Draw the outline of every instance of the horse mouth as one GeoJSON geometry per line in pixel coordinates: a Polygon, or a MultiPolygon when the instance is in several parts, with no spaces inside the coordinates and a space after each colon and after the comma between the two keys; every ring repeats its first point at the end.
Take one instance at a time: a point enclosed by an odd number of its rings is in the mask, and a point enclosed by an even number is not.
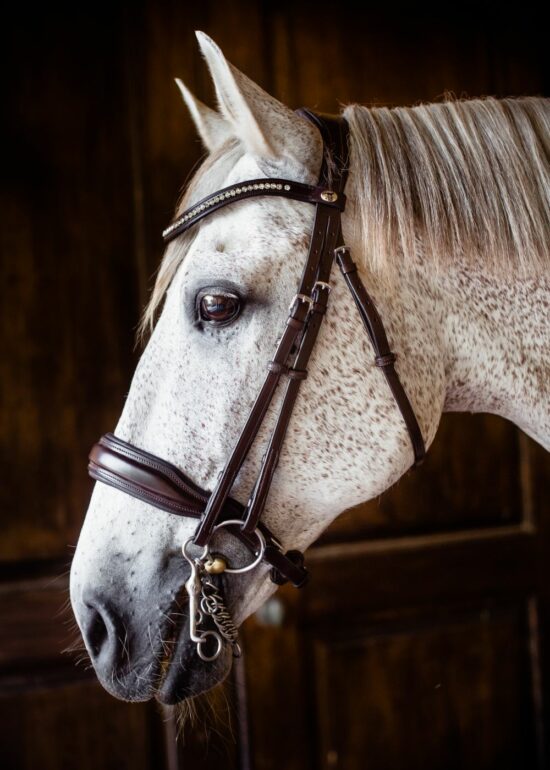
{"type": "Polygon", "coordinates": [[[188,616],[186,611],[188,608],[186,591],[183,585],[176,597],[173,605],[167,616],[167,623],[165,631],[161,633],[161,643],[162,651],[159,657],[158,672],[158,681],[154,697],[163,704],[170,705],[186,697],[186,693],[181,691],[186,685],[181,681],[192,662],[192,655],[185,655],[185,658],[189,658],[187,666],[182,665],[186,646],[186,630],[188,623],[188,616]]]}
{"type": "Polygon", "coordinates": [[[170,653],[162,658],[160,662],[160,672],[159,683],[154,696],[156,700],[164,705],[174,705],[192,694],[187,685],[187,681],[189,674],[186,666],[182,665],[180,661],[174,660],[175,654],[175,648],[179,646],[176,641],[170,653]]]}

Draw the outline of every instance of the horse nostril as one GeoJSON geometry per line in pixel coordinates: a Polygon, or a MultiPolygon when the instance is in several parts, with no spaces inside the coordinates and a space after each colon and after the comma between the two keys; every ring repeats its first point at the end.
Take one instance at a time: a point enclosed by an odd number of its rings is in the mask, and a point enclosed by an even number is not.
{"type": "Polygon", "coordinates": [[[123,637],[121,621],[100,596],[93,593],[83,597],[81,617],[81,632],[93,663],[95,667],[100,669],[104,672],[112,671],[118,668],[122,662],[122,656],[123,650],[121,641],[123,637]]]}
{"type": "Polygon", "coordinates": [[[108,643],[109,632],[106,624],[99,609],[86,604],[86,608],[89,614],[86,632],[86,640],[91,654],[94,658],[99,656],[106,643],[108,643]]]}

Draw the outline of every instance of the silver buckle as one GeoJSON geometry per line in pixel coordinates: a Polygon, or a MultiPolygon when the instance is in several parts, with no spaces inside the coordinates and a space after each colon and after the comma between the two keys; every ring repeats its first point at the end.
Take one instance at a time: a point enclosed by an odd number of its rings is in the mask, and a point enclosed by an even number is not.
{"type": "Polygon", "coordinates": [[[318,287],[320,288],[324,288],[330,293],[332,288],[330,284],[328,282],[322,281],[316,281],[313,288],[314,292],[318,287]]]}
{"type": "Polygon", "coordinates": [[[336,256],[343,252],[350,251],[350,247],[346,245],[342,245],[334,249],[334,255],[336,256]]]}
{"type": "Polygon", "coordinates": [[[297,293],[293,298],[290,304],[288,309],[290,314],[296,302],[299,301],[307,303],[311,306],[313,305],[314,301],[311,297],[303,294],[297,293]]]}
{"type": "MultiPolygon", "coordinates": [[[[298,293],[293,298],[289,306],[289,313],[291,312],[294,306],[297,301],[301,301],[309,304],[310,308],[315,302],[313,297],[298,293]]],[[[312,294],[318,288],[325,288],[330,294],[332,287],[328,282],[322,281],[316,281],[312,290],[312,294]]]]}

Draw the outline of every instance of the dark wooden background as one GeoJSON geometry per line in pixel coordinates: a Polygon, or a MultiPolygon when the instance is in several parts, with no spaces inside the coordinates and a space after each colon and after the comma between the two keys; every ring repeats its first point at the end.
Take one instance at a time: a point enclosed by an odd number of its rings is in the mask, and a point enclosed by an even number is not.
{"type": "Polygon", "coordinates": [[[312,583],[304,592],[283,591],[245,625],[246,662],[200,712],[197,728],[175,747],[173,718],[154,703],[128,706],[103,693],[86,665],[61,652],[73,639],[66,602],[69,564],[92,487],[85,470],[88,446],[116,423],[135,363],[134,332],[162,252],[160,232],[169,220],[179,191],[201,151],[173,80],[178,75],[205,101],[211,98],[211,86],[192,31],[207,31],[236,65],[286,104],[333,111],[348,101],[393,105],[438,100],[446,90],[469,96],[548,95],[545,24],[535,6],[454,5],[455,11],[415,6],[404,12],[389,2],[360,12],[349,2],[140,1],[65,7],[18,5],[3,14],[0,37],[2,91],[1,241],[0,576],[0,766],[7,769],[184,768],[332,769],[435,770],[544,767],[549,716],[550,538],[547,454],[511,425],[493,416],[446,416],[427,463],[379,500],[344,514],[311,551],[312,583]]]}

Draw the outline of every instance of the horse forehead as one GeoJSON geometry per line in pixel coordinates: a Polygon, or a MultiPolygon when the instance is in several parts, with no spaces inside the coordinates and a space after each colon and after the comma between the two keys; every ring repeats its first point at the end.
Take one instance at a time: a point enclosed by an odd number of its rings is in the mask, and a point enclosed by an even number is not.
{"type": "Polygon", "coordinates": [[[309,204],[275,198],[265,198],[259,197],[244,201],[217,212],[208,220],[203,222],[185,261],[186,265],[184,272],[188,275],[202,270],[225,269],[256,275],[270,266],[274,267],[278,264],[293,264],[297,260],[303,261],[310,236],[310,223],[313,213],[309,204]]]}

